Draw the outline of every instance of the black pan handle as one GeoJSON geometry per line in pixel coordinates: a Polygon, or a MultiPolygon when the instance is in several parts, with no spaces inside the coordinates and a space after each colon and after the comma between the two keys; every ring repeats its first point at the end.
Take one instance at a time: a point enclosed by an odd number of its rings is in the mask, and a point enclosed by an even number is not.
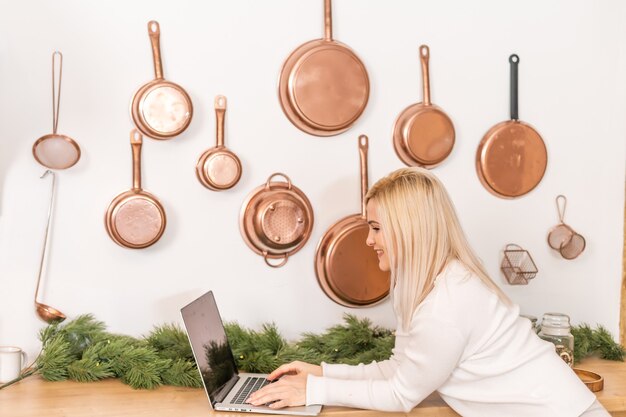
{"type": "Polygon", "coordinates": [[[509,56],[510,68],[510,114],[512,120],[519,120],[518,111],[518,65],[520,60],[518,55],[513,54],[509,56]]]}

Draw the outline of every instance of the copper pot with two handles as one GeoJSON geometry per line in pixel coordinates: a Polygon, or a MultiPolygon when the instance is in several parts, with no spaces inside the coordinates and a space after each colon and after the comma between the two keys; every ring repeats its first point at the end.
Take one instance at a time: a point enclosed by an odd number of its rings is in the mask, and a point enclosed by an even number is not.
{"type": "Polygon", "coordinates": [[[254,252],[262,256],[268,266],[275,268],[285,265],[289,257],[301,249],[306,243],[310,237],[314,221],[313,209],[306,195],[297,187],[293,185],[289,177],[281,173],[273,173],[266,182],[253,190],[243,203],[240,215],[240,231],[245,242],[254,252]],[[281,176],[287,181],[272,181],[277,176],[281,176]],[[272,259],[281,261],[272,264],[272,259]]]}

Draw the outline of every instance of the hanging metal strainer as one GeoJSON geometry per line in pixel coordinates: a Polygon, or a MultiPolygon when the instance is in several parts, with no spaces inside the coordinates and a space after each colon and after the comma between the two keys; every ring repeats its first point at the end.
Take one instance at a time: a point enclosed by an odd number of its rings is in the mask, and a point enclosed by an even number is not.
{"type": "Polygon", "coordinates": [[[573,259],[580,255],[584,250],[586,246],[586,242],[583,236],[579,234],[570,226],[563,222],[566,208],[567,200],[564,195],[558,195],[556,198],[557,211],[559,216],[559,224],[551,229],[547,238],[549,246],[553,249],[559,251],[562,257],[569,260],[573,259]]]}
{"type": "Polygon", "coordinates": [[[52,55],[52,93],[53,115],[53,133],[40,137],[34,144],[32,150],[34,158],[42,165],[48,168],[57,170],[66,169],[76,164],[80,158],[81,154],[80,148],[76,142],[68,136],[57,133],[61,92],[61,88],[63,57],[60,51],[55,51],[52,55]],[[55,71],[57,56],[59,69],[58,80],[58,87],[55,71]]]}

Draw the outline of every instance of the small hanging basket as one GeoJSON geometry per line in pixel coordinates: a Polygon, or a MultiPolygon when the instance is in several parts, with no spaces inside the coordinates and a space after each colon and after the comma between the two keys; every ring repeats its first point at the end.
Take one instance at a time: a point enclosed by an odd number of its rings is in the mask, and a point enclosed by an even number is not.
{"type": "Polygon", "coordinates": [[[501,269],[510,285],[525,285],[536,276],[538,270],[529,252],[515,244],[507,244],[502,262],[501,269]]]}

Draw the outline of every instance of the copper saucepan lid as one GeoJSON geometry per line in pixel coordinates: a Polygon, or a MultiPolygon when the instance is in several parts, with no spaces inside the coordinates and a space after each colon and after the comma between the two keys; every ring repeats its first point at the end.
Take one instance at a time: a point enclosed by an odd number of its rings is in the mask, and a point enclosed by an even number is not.
{"type": "Polygon", "coordinates": [[[215,191],[219,191],[229,189],[235,186],[241,178],[242,170],[242,166],[238,156],[224,146],[225,115],[227,106],[227,98],[219,94],[215,99],[215,110],[217,123],[216,136],[217,145],[205,151],[200,157],[196,166],[196,174],[199,181],[206,187],[215,191]]]}
{"type": "Polygon", "coordinates": [[[142,137],[138,131],[133,129],[130,136],[132,150],[133,172],[133,185],[132,189],[122,193],[115,197],[110,204],[105,215],[105,224],[107,232],[113,241],[121,246],[134,249],[139,249],[151,246],[161,238],[166,226],[166,217],[164,208],[156,197],[141,188],[141,159],[142,137]]]}
{"type": "Polygon", "coordinates": [[[365,66],[355,53],[346,45],[333,39],[332,32],[331,0],[324,0],[324,38],[310,41],[300,46],[289,55],[283,65],[279,80],[279,101],[286,116],[297,128],[312,135],[321,136],[331,136],[339,134],[350,128],[363,112],[367,104],[369,96],[369,79],[365,66]]]}
{"type": "Polygon", "coordinates": [[[314,220],[313,211],[310,202],[304,193],[292,183],[288,176],[281,173],[275,173],[270,176],[266,183],[256,188],[251,192],[243,203],[240,215],[240,231],[245,242],[254,252],[262,256],[269,267],[281,267],[287,262],[288,257],[300,250],[309,239],[312,229],[314,220]],[[283,176],[287,182],[271,180],[277,176],[283,176]],[[283,259],[277,264],[270,263],[269,259],[283,259]]]}
{"type": "Polygon", "coordinates": [[[394,149],[399,158],[408,166],[419,166],[427,168],[433,168],[445,160],[452,151],[455,141],[455,130],[451,119],[437,106],[431,103],[430,94],[429,60],[430,54],[428,45],[421,45],[419,50],[422,70],[423,101],[409,106],[403,110],[394,123],[393,136],[394,149]]]}
{"type": "Polygon", "coordinates": [[[369,227],[366,218],[365,196],[368,189],[367,159],[368,145],[368,137],[361,134],[359,142],[361,188],[361,212],[343,218],[329,228],[319,242],[316,250],[315,261],[315,270],[318,281],[322,289],[329,298],[338,304],[349,307],[361,307],[373,305],[385,299],[389,293],[390,285],[390,274],[380,270],[376,252],[366,244],[369,227]]]}
{"type": "Polygon", "coordinates": [[[67,135],[57,133],[59,116],[62,79],[63,56],[61,52],[55,51],[52,55],[52,95],[53,117],[53,133],[42,136],[33,144],[32,151],[34,157],[38,163],[48,168],[60,170],[69,168],[76,164],[80,158],[81,154],[81,150],[77,142],[67,135]],[[58,56],[58,82],[56,75],[56,59],[58,56]]]}
{"type": "Polygon", "coordinates": [[[184,132],[190,124],[193,113],[192,101],[186,91],[179,85],[164,79],[160,48],[160,27],[158,22],[151,20],[148,24],[148,31],[152,47],[155,75],[155,79],[141,86],[134,95],[131,104],[131,116],[137,128],[145,135],[155,139],[170,139],[184,132]]]}
{"type": "Polygon", "coordinates": [[[540,182],[545,172],[547,164],[547,152],[545,144],[538,132],[530,125],[518,119],[518,70],[519,58],[515,53],[509,57],[510,67],[510,99],[511,119],[500,123],[494,126],[485,134],[478,147],[476,157],[476,165],[477,173],[482,184],[490,193],[503,198],[513,198],[521,196],[533,190],[540,182]]]}

